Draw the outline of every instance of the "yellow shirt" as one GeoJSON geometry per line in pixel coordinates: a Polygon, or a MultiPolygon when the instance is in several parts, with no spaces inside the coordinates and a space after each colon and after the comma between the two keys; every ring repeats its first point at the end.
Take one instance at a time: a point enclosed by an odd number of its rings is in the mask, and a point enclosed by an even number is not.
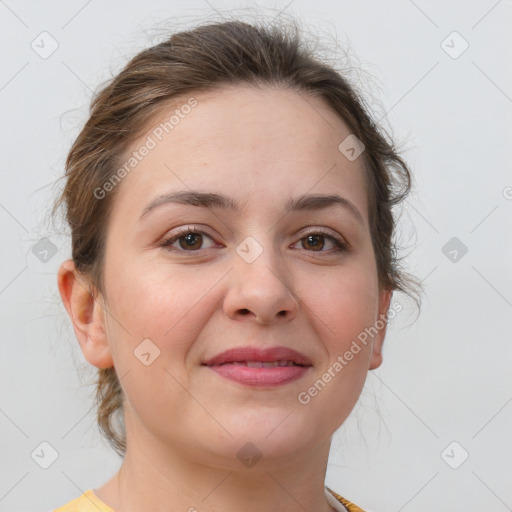
{"type": "MultiPolygon", "coordinates": [[[[74,500],[63,506],[53,511],[54,512],[115,512],[112,508],[108,506],[97,497],[92,489],[90,489],[74,500]]],[[[326,488],[326,496],[329,503],[337,512],[363,512],[365,511],[339,495],[327,487],[326,488]]]]}

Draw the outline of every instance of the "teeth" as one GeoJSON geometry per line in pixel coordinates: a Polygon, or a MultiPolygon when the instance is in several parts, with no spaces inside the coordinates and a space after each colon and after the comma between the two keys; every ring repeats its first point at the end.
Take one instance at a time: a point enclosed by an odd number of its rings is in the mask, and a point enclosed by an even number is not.
{"type": "Polygon", "coordinates": [[[281,361],[265,362],[258,361],[236,362],[232,362],[228,364],[238,366],[244,366],[254,368],[270,368],[279,367],[294,366],[294,362],[287,360],[279,360],[281,361]]]}

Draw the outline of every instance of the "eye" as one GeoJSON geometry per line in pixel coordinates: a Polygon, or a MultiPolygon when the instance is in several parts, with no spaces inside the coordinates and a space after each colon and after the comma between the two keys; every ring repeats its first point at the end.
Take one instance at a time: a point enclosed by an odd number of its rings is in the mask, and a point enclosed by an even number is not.
{"type": "MultiPolygon", "coordinates": [[[[192,226],[188,226],[180,229],[171,236],[163,241],[161,246],[170,250],[175,250],[179,252],[188,252],[188,253],[210,248],[216,245],[212,238],[203,231],[192,226]],[[203,247],[205,237],[213,243],[208,247],[203,247]]],[[[312,252],[335,253],[348,251],[349,249],[346,243],[342,239],[324,231],[318,229],[305,234],[296,244],[300,242],[303,249],[312,252]],[[325,249],[327,239],[327,244],[332,246],[325,249]]]]}
{"type": "MultiPolygon", "coordinates": [[[[189,226],[181,229],[170,237],[163,241],[164,242],[160,245],[165,248],[172,248],[181,252],[192,252],[204,248],[202,246],[205,237],[213,241],[213,239],[203,231],[202,231],[189,226]],[[177,243],[179,247],[172,247],[177,243]]],[[[214,246],[215,242],[211,245],[214,246]]]]}
{"type": "Polygon", "coordinates": [[[348,251],[348,246],[341,238],[320,230],[316,230],[308,233],[299,240],[303,248],[309,251],[318,252],[343,252],[348,251]],[[323,250],[325,246],[325,240],[327,239],[333,247],[323,250]]]}

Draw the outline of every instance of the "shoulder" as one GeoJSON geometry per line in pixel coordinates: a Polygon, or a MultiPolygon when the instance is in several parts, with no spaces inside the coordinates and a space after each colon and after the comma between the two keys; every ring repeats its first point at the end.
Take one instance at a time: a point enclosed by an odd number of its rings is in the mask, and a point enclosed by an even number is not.
{"type": "Polygon", "coordinates": [[[109,507],[96,497],[92,489],[90,489],[77,498],[51,512],[114,512],[114,510],[109,507]]]}
{"type": "MultiPolygon", "coordinates": [[[[77,498],[53,511],[51,512],[114,512],[114,510],[109,507],[96,497],[92,489],[87,491],[77,498]]],[[[333,507],[340,512],[365,512],[364,510],[327,487],[326,488],[326,496],[333,507]]]]}
{"type": "Polygon", "coordinates": [[[356,505],[335,492],[328,487],[326,487],[326,494],[331,505],[341,512],[347,511],[348,512],[366,512],[356,505]],[[333,502],[330,498],[331,496],[335,499],[337,503],[333,503],[333,502]],[[339,504],[343,505],[344,508],[339,507],[339,504]]]}

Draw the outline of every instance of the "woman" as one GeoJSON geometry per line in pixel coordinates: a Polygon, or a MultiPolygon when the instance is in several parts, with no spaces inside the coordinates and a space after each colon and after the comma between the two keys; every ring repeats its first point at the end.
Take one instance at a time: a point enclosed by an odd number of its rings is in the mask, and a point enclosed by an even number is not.
{"type": "Polygon", "coordinates": [[[315,511],[362,510],[324,484],[331,437],[351,413],[369,372],[379,366],[393,291],[409,289],[414,281],[399,270],[394,256],[392,207],[404,199],[411,185],[408,167],[365,112],[362,101],[342,75],[315,57],[296,30],[231,21],[198,26],[140,53],[93,99],[91,115],[68,155],[65,187],[55,207],[65,206],[72,237],[72,258],[61,265],[57,284],[85,358],[98,369],[98,425],[124,460],[118,473],[100,488],[90,490],[58,511],[62,512],[95,510],[132,512],[194,510],[315,511]]]}

